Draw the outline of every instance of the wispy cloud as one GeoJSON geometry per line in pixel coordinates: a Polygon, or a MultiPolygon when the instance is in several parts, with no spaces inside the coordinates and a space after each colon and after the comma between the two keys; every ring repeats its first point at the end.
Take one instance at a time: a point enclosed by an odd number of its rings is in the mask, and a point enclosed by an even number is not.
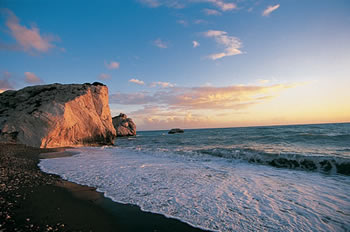
{"type": "Polygon", "coordinates": [[[205,37],[209,37],[214,38],[216,42],[220,45],[225,47],[224,51],[219,53],[215,53],[208,56],[208,58],[212,59],[213,60],[220,59],[226,56],[231,56],[235,55],[242,54],[242,51],[240,49],[242,45],[241,41],[236,37],[227,35],[227,32],[223,31],[214,30],[210,30],[204,33],[205,37]]]}
{"type": "Polygon", "coordinates": [[[145,84],[144,81],[136,79],[130,79],[129,82],[139,85],[144,85],[145,84]]]}
{"type": "Polygon", "coordinates": [[[181,9],[185,7],[187,1],[181,0],[139,0],[139,2],[140,2],[144,5],[151,8],[155,8],[163,6],[170,8],[181,9]]]}
{"type": "Polygon", "coordinates": [[[140,0],[141,3],[149,7],[154,8],[159,7],[161,5],[160,1],[156,0],[140,0]]]}
{"type": "Polygon", "coordinates": [[[25,77],[25,81],[29,84],[39,84],[44,82],[38,77],[38,76],[31,72],[26,72],[24,73],[25,77]]]}
{"type": "Polygon", "coordinates": [[[42,52],[40,53],[48,52],[50,49],[56,47],[52,42],[60,40],[59,37],[51,35],[41,35],[38,26],[32,25],[30,29],[25,26],[20,25],[18,17],[9,9],[2,9],[1,11],[6,17],[6,25],[9,30],[11,36],[16,40],[17,44],[15,45],[2,45],[1,47],[6,49],[21,50],[31,53],[36,52],[42,52]]]}
{"type": "Polygon", "coordinates": [[[110,75],[105,73],[101,73],[99,76],[99,79],[102,80],[107,80],[111,78],[111,76],[110,75]]]}
{"type": "Polygon", "coordinates": [[[176,21],[177,23],[182,25],[186,27],[188,26],[188,22],[186,20],[180,19],[182,20],[178,20],[176,21]]]}
{"type": "Polygon", "coordinates": [[[273,6],[269,6],[262,12],[262,16],[269,16],[273,11],[277,10],[280,6],[280,4],[277,4],[273,6]]]}
{"type": "Polygon", "coordinates": [[[168,44],[160,39],[159,37],[158,39],[157,39],[154,41],[153,42],[154,45],[160,48],[165,49],[163,48],[168,48],[168,44]]]}
{"type": "MultiPolygon", "coordinates": [[[[171,88],[175,86],[176,85],[169,82],[163,82],[159,81],[157,82],[153,82],[147,85],[152,88],[156,87],[167,88],[171,88]]],[[[130,79],[129,82],[132,83],[140,85],[145,85],[146,83],[144,81],[133,78],[134,79],[130,79]]]]}
{"type": "Polygon", "coordinates": [[[224,87],[216,87],[208,86],[187,88],[185,87],[175,87],[166,89],[162,89],[152,93],[150,92],[126,93],[118,93],[111,95],[110,100],[112,103],[129,105],[156,105],[164,107],[168,109],[195,110],[200,110],[207,109],[205,110],[232,109],[239,109],[263,102],[276,96],[283,90],[297,86],[296,84],[277,84],[266,86],[252,85],[236,85],[224,87]]]}
{"type": "Polygon", "coordinates": [[[157,102],[155,97],[151,95],[151,93],[144,91],[143,92],[131,93],[124,93],[118,92],[111,95],[110,96],[109,102],[112,103],[116,104],[129,105],[143,105],[150,104],[154,101],[155,102],[157,102]]]}
{"type": "Polygon", "coordinates": [[[205,20],[201,19],[197,19],[192,22],[195,24],[206,24],[209,23],[205,20]]]}
{"type": "Polygon", "coordinates": [[[105,66],[109,69],[119,69],[120,65],[120,63],[116,61],[111,61],[108,63],[105,62],[105,66]]]}
{"type": "Polygon", "coordinates": [[[258,79],[257,82],[262,85],[270,83],[270,80],[262,79],[258,79]]]}
{"type": "Polygon", "coordinates": [[[201,45],[200,44],[198,41],[192,41],[192,44],[195,49],[197,47],[201,45]]]}
{"type": "Polygon", "coordinates": [[[170,8],[181,9],[186,7],[187,5],[197,3],[210,3],[214,6],[218,8],[222,11],[229,11],[237,8],[237,6],[235,3],[223,0],[139,0],[142,4],[148,7],[153,8],[162,7],[162,6],[170,8]]]}
{"type": "Polygon", "coordinates": [[[155,87],[159,86],[163,88],[170,88],[175,86],[175,85],[169,82],[154,82],[150,84],[151,87],[155,87]]]}
{"type": "Polygon", "coordinates": [[[11,73],[10,73],[6,71],[1,74],[0,85],[0,93],[1,93],[7,90],[12,89],[14,88],[13,84],[11,82],[11,73]]]}
{"type": "Polygon", "coordinates": [[[284,91],[301,85],[303,83],[297,83],[293,84],[257,85],[235,85],[223,87],[206,86],[196,87],[177,87],[162,89],[155,91],[145,91],[133,93],[124,93],[118,92],[110,96],[110,102],[114,104],[132,107],[128,113],[142,129],[163,129],[177,127],[191,128],[227,126],[232,126],[232,121],[227,120],[228,117],[234,118],[235,115],[249,111],[252,107],[266,102],[277,97],[284,91]],[[217,117],[224,117],[222,121],[217,117]]]}
{"type": "Polygon", "coordinates": [[[203,125],[208,125],[208,123],[212,123],[213,121],[208,115],[198,114],[194,114],[190,112],[169,110],[165,109],[161,107],[149,105],[150,106],[145,106],[141,109],[134,111],[130,112],[130,114],[137,123],[139,128],[148,129],[162,129],[179,127],[184,128],[190,128],[203,127],[203,125]]]}
{"type": "Polygon", "coordinates": [[[222,13],[216,10],[212,9],[204,9],[203,12],[207,15],[213,15],[218,16],[222,14],[222,13]]]}
{"type": "Polygon", "coordinates": [[[222,10],[223,11],[229,11],[237,8],[237,5],[234,3],[230,2],[226,2],[222,0],[201,0],[204,2],[209,2],[211,3],[222,10]]]}

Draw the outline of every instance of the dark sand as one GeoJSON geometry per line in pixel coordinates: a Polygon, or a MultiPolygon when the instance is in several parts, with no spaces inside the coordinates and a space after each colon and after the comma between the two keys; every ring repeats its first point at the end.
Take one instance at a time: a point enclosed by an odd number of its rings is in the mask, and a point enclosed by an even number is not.
{"type": "Polygon", "coordinates": [[[120,231],[201,231],[177,220],[173,219],[169,219],[161,215],[141,211],[139,207],[131,205],[127,205],[116,203],[105,197],[100,193],[96,192],[94,188],[79,185],[66,181],[61,180],[58,176],[48,174],[41,172],[37,165],[40,158],[60,157],[70,155],[62,149],[44,149],[34,148],[22,145],[0,144],[0,231],[120,231]]]}

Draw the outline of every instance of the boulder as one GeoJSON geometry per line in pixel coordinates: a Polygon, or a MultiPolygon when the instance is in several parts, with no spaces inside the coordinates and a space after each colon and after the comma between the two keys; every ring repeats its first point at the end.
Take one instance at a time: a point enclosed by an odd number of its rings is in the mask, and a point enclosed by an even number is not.
{"type": "Polygon", "coordinates": [[[184,133],[184,130],[179,128],[175,128],[171,129],[168,133],[169,134],[184,133]]]}
{"type": "Polygon", "coordinates": [[[56,84],[33,86],[24,88],[17,91],[11,90],[6,91],[0,94],[0,142],[15,143],[24,144],[35,147],[49,148],[54,147],[95,145],[100,144],[113,144],[116,133],[112,123],[111,115],[108,103],[108,87],[100,83],[96,82],[92,84],[87,83],[83,84],[56,84]]]}
{"type": "Polygon", "coordinates": [[[126,114],[120,113],[119,115],[112,118],[113,124],[117,133],[118,138],[119,137],[128,136],[135,136],[136,134],[136,126],[134,122],[133,122],[131,118],[127,118],[127,116],[126,114]]]}

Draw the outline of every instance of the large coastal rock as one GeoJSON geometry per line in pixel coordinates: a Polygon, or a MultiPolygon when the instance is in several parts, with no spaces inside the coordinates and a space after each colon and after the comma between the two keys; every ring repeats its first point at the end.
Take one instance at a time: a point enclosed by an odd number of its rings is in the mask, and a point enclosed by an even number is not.
{"type": "Polygon", "coordinates": [[[100,83],[96,82],[92,84],[56,84],[35,86],[27,87],[17,91],[9,90],[0,94],[0,142],[6,142],[24,144],[35,147],[44,147],[48,148],[55,147],[89,145],[102,144],[112,144],[116,134],[112,121],[111,115],[108,103],[108,88],[100,83]]]}
{"type": "Polygon", "coordinates": [[[118,137],[129,136],[135,136],[136,134],[136,126],[134,122],[133,122],[131,118],[127,118],[127,115],[122,113],[119,114],[121,115],[112,118],[113,124],[116,130],[117,134],[118,137]]]}

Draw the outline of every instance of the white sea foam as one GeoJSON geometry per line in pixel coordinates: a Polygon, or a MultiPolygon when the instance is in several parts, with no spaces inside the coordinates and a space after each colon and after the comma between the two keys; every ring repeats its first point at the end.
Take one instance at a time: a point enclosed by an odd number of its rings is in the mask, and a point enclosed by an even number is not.
{"type": "Polygon", "coordinates": [[[142,210],[162,214],[168,217],[176,218],[195,226],[215,231],[347,231],[350,227],[350,180],[349,176],[331,175],[324,175],[320,173],[275,168],[216,157],[201,157],[191,158],[169,153],[147,153],[125,149],[113,148],[80,148],[80,154],[71,157],[41,160],[39,165],[43,171],[60,175],[65,179],[81,184],[94,187],[116,202],[134,204],[140,206],[142,210]]]}

